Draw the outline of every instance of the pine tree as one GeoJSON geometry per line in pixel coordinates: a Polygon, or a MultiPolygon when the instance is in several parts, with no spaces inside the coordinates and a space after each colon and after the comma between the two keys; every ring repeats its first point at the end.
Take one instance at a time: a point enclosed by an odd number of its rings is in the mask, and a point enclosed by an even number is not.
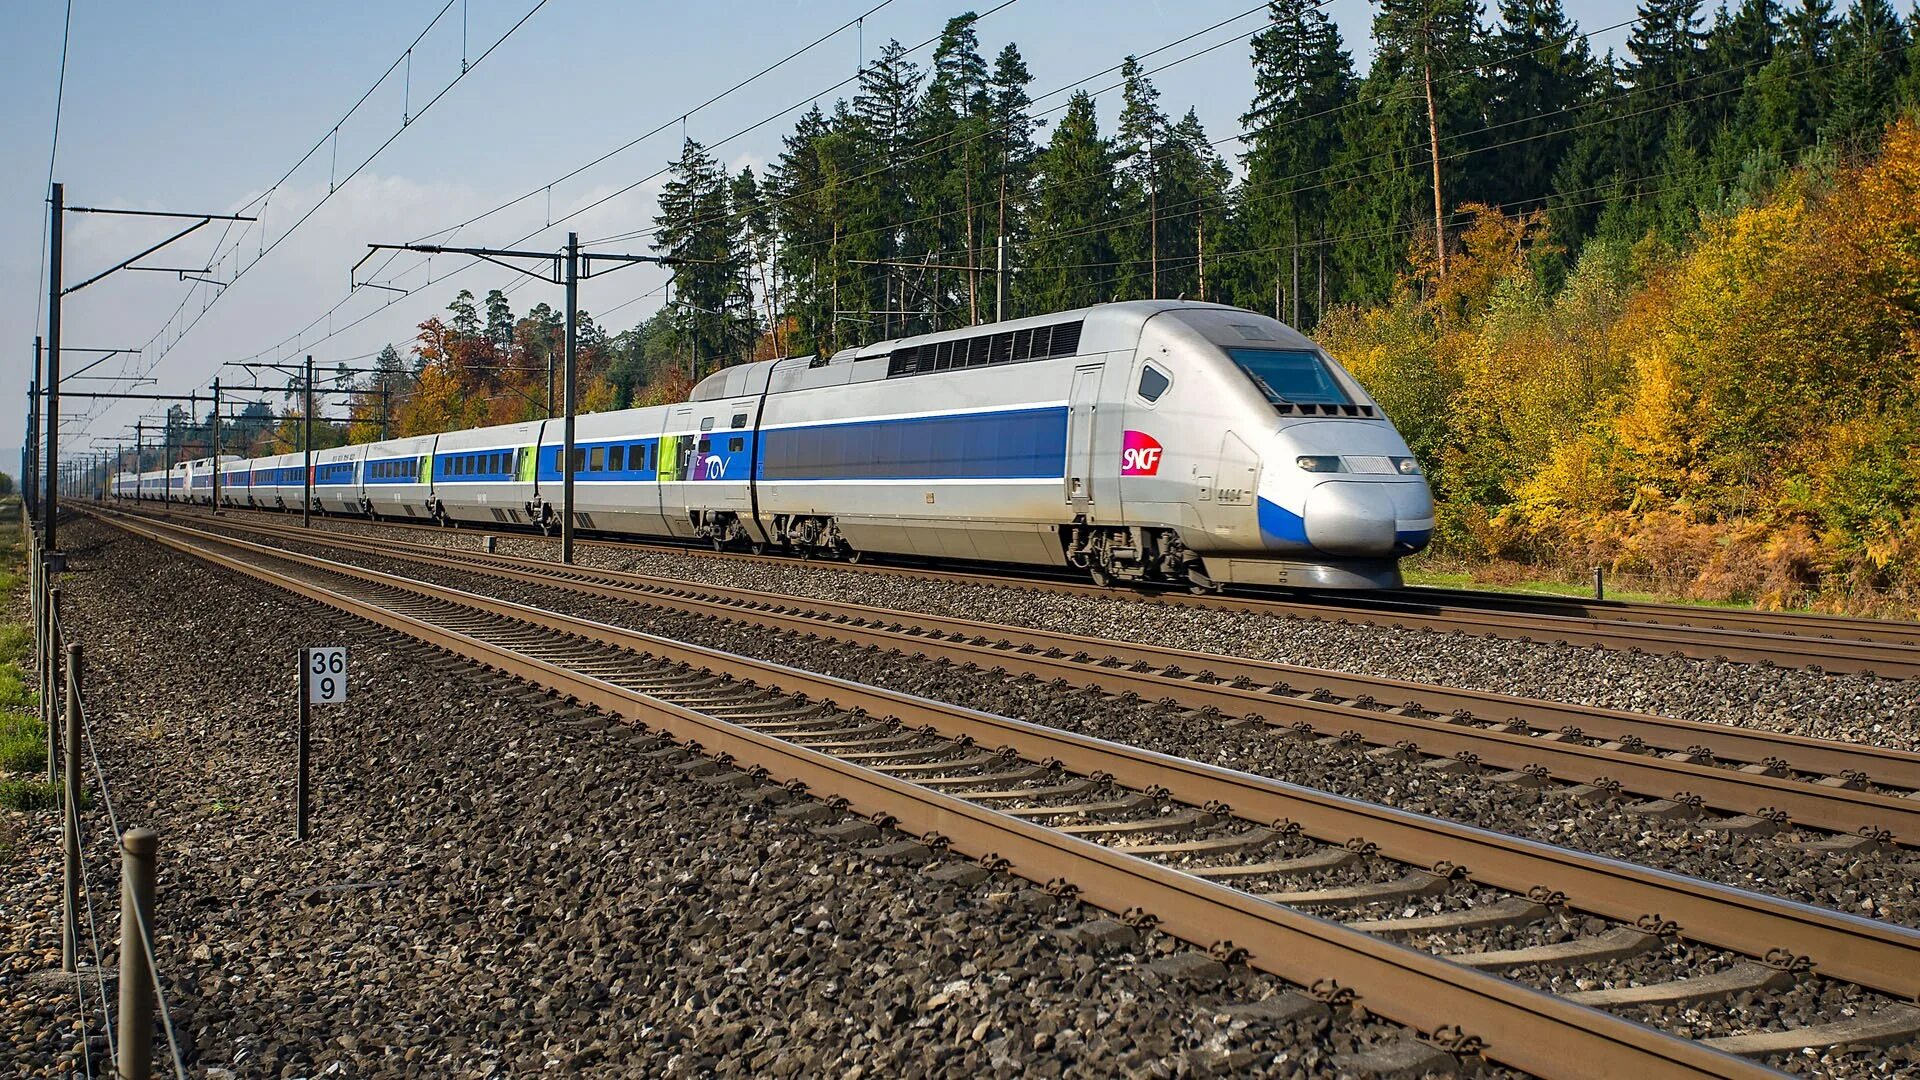
{"type": "Polygon", "coordinates": [[[1059,311],[1106,301],[1113,297],[1113,249],[1110,232],[1117,205],[1115,150],[1099,132],[1093,100],[1083,91],[1073,95],[1045,150],[1039,154],[1032,234],[1019,261],[1023,271],[1013,279],[1022,310],[1031,313],[1059,311]]]}
{"type": "Polygon", "coordinates": [[[1835,34],[1831,78],[1832,102],[1821,124],[1823,137],[1853,143],[1877,138],[1885,123],[1890,119],[1906,64],[1907,32],[1886,0],[1857,0],[1835,34]]]}
{"type": "Polygon", "coordinates": [[[1007,317],[1014,317],[1011,278],[1013,274],[1012,255],[1027,232],[1026,224],[1037,152],[1033,139],[1036,129],[1042,124],[1029,116],[1032,101],[1027,89],[1033,79],[1017,47],[1010,43],[997,55],[988,87],[989,123],[998,152],[992,170],[995,238],[1004,237],[1008,252],[1007,282],[1000,284],[1008,298],[1007,317]]]}
{"type": "Polygon", "coordinates": [[[674,273],[676,322],[684,342],[691,348],[691,366],[697,374],[703,365],[738,361],[744,341],[743,313],[750,312],[750,298],[743,294],[744,269],[735,242],[736,218],[729,203],[728,177],[723,167],[701,144],[688,138],[658,199],[653,250],[679,261],[674,273]]]}
{"type": "Polygon", "coordinates": [[[832,211],[842,227],[834,249],[839,296],[835,345],[869,341],[899,330],[890,312],[901,307],[897,290],[900,284],[896,270],[883,264],[921,253],[908,251],[904,244],[914,193],[925,192],[929,158],[918,157],[914,137],[919,121],[922,74],[898,41],[889,41],[859,75],[859,91],[845,110],[835,109],[834,128],[845,133],[855,150],[856,166],[836,193],[832,211]],[[855,332],[839,334],[841,326],[855,332]]]}
{"type": "Polygon", "coordinates": [[[774,271],[783,283],[783,314],[794,322],[795,339],[787,344],[788,352],[820,354],[829,348],[833,325],[829,284],[834,278],[838,222],[833,213],[837,182],[842,177],[845,138],[834,133],[825,114],[816,106],[800,117],[793,132],[784,137],[784,149],[768,175],[768,185],[778,206],[779,247],[774,271]]]}
{"type": "Polygon", "coordinates": [[[1696,76],[1700,75],[1704,37],[1699,28],[1699,0],[1648,0],[1638,10],[1640,18],[1627,44],[1634,61],[1627,69],[1625,81],[1630,91],[1614,102],[1610,124],[1621,148],[1620,168],[1635,187],[1649,183],[1665,150],[1665,139],[1669,132],[1697,138],[1688,104],[1702,91],[1696,76]],[[1672,123],[1674,115],[1681,117],[1679,126],[1672,123]]]}
{"type": "Polygon", "coordinates": [[[1491,94],[1488,110],[1488,133],[1480,145],[1510,144],[1472,157],[1470,167],[1488,173],[1487,196],[1498,205],[1517,205],[1543,199],[1552,188],[1553,179],[1578,135],[1572,129],[1588,117],[1579,107],[1595,99],[1597,62],[1558,0],[1498,0],[1501,26],[1491,47],[1497,58],[1490,70],[1491,94]]]}
{"type": "MultiPolygon", "coordinates": [[[[1467,135],[1484,127],[1480,112],[1488,94],[1482,70],[1485,57],[1485,32],[1480,20],[1483,10],[1476,0],[1382,0],[1373,27],[1378,51],[1369,78],[1383,93],[1411,99],[1419,104],[1411,115],[1395,109],[1381,118],[1388,123],[1398,119],[1402,144],[1425,144],[1427,194],[1423,218],[1417,231],[1429,237],[1428,243],[1439,255],[1440,275],[1445,276],[1445,252],[1444,221],[1447,207],[1464,200],[1486,200],[1484,174],[1472,168],[1447,168],[1448,138],[1467,135]]],[[[1462,150],[1471,143],[1458,142],[1452,149],[1462,150]]]]}
{"type": "Polygon", "coordinates": [[[1830,63],[1835,25],[1830,0],[1802,0],[1788,7],[1783,18],[1784,31],[1772,58],[1748,86],[1747,101],[1743,102],[1744,122],[1752,128],[1755,144],[1790,161],[1817,142],[1823,113],[1829,103],[1830,63]]]}
{"type": "Polygon", "coordinates": [[[486,335],[499,357],[505,358],[511,351],[514,321],[509,303],[503,291],[498,289],[488,291],[485,300],[486,324],[486,335]]]}
{"type": "Polygon", "coordinates": [[[1264,308],[1270,296],[1293,291],[1293,268],[1298,258],[1312,259],[1314,252],[1300,250],[1324,229],[1332,190],[1325,182],[1339,142],[1340,112],[1350,101],[1355,83],[1352,62],[1335,25],[1314,0],[1274,0],[1269,9],[1270,26],[1252,39],[1255,97],[1241,121],[1251,137],[1245,159],[1246,179],[1240,204],[1248,247],[1259,252],[1234,267],[1246,279],[1231,296],[1249,307],[1264,308]]]}
{"type": "Polygon", "coordinates": [[[1122,64],[1122,106],[1114,149],[1119,163],[1119,217],[1113,235],[1114,251],[1121,264],[1115,285],[1116,298],[1161,297],[1159,262],[1161,189],[1166,185],[1172,126],[1158,105],[1159,91],[1150,83],[1137,59],[1129,55],[1122,64]]]}

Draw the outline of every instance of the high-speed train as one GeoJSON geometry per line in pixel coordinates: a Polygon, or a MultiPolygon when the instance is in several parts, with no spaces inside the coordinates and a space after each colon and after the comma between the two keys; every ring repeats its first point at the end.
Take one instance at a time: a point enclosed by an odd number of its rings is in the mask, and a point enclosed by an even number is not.
{"type": "MultiPolygon", "coordinates": [[[[1380,406],[1320,347],[1280,321],[1243,309],[1181,301],[1133,301],[865,345],[823,359],[807,356],[742,364],[707,376],[684,403],[579,416],[574,465],[576,528],[853,559],[879,554],[1084,568],[1096,579],[1214,587],[1233,584],[1354,589],[1399,586],[1398,560],[1425,547],[1434,524],[1431,494],[1419,464],[1380,406]]],[[[312,490],[316,511],[461,524],[556,526],[561,509],[562,421],[551,420],[419,436],[314,452],[312,490]]],[[[302,454],[220,460],[220,497],[226,505],[298,509],[305,479],[302,454]]],[[[204,458],[115,483],[119,493],[209,503],[214,461],[204,458]]]]}

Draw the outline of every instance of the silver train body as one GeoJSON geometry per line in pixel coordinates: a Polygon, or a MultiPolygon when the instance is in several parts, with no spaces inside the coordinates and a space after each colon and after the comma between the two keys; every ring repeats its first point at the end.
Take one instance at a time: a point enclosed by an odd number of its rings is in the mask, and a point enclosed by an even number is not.
{"type": "MultiPolygon", "coordinates": [[[[1402,437],[1356,381],[1309,339],[1268,316],[1212,304],[1140,300],[846,349],[826,360],[805,356],[734,366],[702,380],[686,403],[579,416],[574,457],[577,528],[851,557],[871,553],[1084,568],[1098,580],[1366,589],[1399,585],[1398,559],[1425,547],[1434,524],[1430,490],[1402,437]]],[[[319,511],[464,523],[556,526],[562,502],[561,421],[549,420],[337,448],[314,453],[313,504],[319,511]]],[[[221,499],[226,505],[298,509],[304,490],[301,454],[221,462],[221,499]]],[[[204,459],[122,482],[145,496],[210,502],[212,461],[204,459]]]]}

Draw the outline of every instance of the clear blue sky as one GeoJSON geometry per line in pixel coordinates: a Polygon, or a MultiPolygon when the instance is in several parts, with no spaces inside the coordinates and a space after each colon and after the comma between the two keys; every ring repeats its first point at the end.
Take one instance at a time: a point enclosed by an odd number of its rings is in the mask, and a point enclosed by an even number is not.
{"type": "MultiPolygon", "coordinates": [[[[76,381],[67,390],[202,391],[224,363],[266,352],[274,361],[311,352],[322,367],[405,341],[462,286],[480,293],[514,280],[499,267],[470,268],[442,282],[464,260],[401,256],[381,278],[416,292],[349,291],[349,269],[370,242],[408,242],[514,198],[681,114],[759,68],[871,8],[880,0],[801,0],[692,4],[552,0],[242,278],[180,338],[166,327],[196,316],[216,290],[157,273],[121,273],[68,298],[64,327],[68,347],[150,347],[145,356],[112,358],[89,374],[137,374],[152,365],[153,385],[76,381]],[[295,342],[285,340],[345,299],[337,315],[295,342]]],[[[229,213],[259,196],[323,135],[423,29],[446,0],[304,4],[215,0],[184,4],[75,0],[56,173],[72,205],[229,213]]],[[[25,0],[10,6],[0,60],[0,372],[16,404],[0,411],[0,470],[16,471],[32,342],[44,319],[44,200],[65,3],[25,0]]],[[[979,23],[983,53],[1017,41],[1033,72],[1036,97],[1247,10],[1254,0],[1020,0],[979,23]]],[[[530,0],[459,0],[413,53],[410,87],[397,72],[340,131],[337,155],[323,147],[273,195],[264,212],[269,245],[351,168],[460,71],[463,10],[468,58],[475,57],[537,3],[530,0]]],[[[888,37],[912,45],[932,36],[964,5],[895,0],[867,20],[685,121],[686,134],[710,145],[849,76],[888,37]]],[[[650,225],[656,180],[552,229],[545,192],[445,241],[464,244],[557,247],[570,227],[588,240],[650,225]]],[[[1235,133],[1251,88],[1244,40],[1154,75],[1169,114],[1195,108],[1214,139],[1235,133]]],[[[69,215],[66,281],[73,284],[167,235],[167,222],[69,215]]],[[[670,128],[551,191],[555,217],[652,174],[678,152],[681,125],[670,128]]],[[[642,267],[582,286],[582,306],[619,331],[657,308],[660,274],[642,267]]],[[[62,429],[68,448],[120,436],[161,404],[71,401],[64,411],[90,417],[62,429]]],[[[764,166],[791,125],[792,113],[717,149],[729,166],[764,166]]],[[[1363,65],[1372,7],[1362,0],[1332,0],[1328,7],[1363,65]]],[[[146,263],[174,267],[207,265],[221,234],[214,225],[146,263]]],[[[1631,0],[1568,0],[1583,28],[1599,28],[1633,17],[1631,0]]],[[[1256,28],[1251,16],[1147,59],[1150,68],[1256,28]]],[[[513,287],[516,313],[543,299],[559,307],[558,289],[533,283],[513,287]]],[[[1624,30],[1597,36],[1596,52],[1621,45],[1624,30]]],[[[232,235],[215,276],[233,276],[232,235]]],[[[261,247],[257,230],[246,237],[247,263],[261,247]]],[[[1116,93],[1099,99],[1110,123],[1116,93]]],[[[644,251],[644,239],[611,246],[644,251]]],[[[70,372],[92,358],[68,356],[70,372]]]]}

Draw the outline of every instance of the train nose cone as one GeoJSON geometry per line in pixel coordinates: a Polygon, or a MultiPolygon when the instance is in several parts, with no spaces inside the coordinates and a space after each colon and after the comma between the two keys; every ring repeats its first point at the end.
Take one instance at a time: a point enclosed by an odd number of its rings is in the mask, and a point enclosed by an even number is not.
{"type": "Polygon", "coordinates": [[[1308,495],[1304,516],[1307,539],[1317,549],[1330,554],[1358,556],[1384,556],[1390,554],[1394,546],[1396,529],[1396,508],[1387,485],[1328,481],[1315,486],[1308,495]]]}

